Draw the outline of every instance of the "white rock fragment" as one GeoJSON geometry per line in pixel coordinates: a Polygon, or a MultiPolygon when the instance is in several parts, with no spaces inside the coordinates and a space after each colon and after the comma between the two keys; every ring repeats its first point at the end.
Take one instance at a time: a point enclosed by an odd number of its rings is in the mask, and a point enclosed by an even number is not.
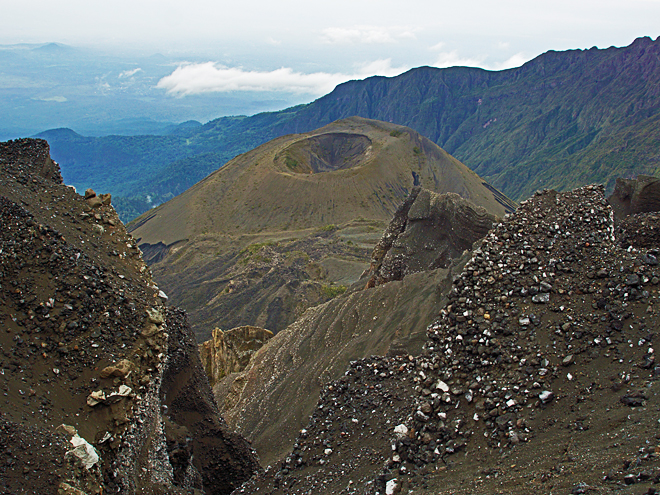
{"type": "Polygon", "coordinates": [[[98,441],[98,444],[102,444],[104,443],[112,438],[112,435],[108,432],[106,431],[102,439],[98,441]]]}
{"type": "Polygon", "coordinates": [[[403,424],[398,424],[394,429],[394,433],[396,438],[401,439],[407,436],[409,431],[407,427],[403,424]]]}
{"type": "Polygon", "coordinates": [[[93,407],[106,400],[106,396],[102,390],[92,392],[88,397],[87,400],[87,404],[92,407],[93,407]]]}
{"type": "Polygon", "coordinates": [[[550,402],[554,397],[554,395],[552,391],[543,390],[539,395],[539,399],[544,403],[550,402]]]}
{"type": "Polygon", "coordinates": [[[449,391],[449,387],[446,383],[441,380],[440,379],[436,385],[436,388],[439,389],[444,392],[448,392],[449,391]]]}
{"type": "Polygon", "coordinates": [[[386,495],[394,495],[396,492],[397,494],[400,489],[400,485],[398,483],[396,478],[389,480],[386,484],[386,495]]]}
{"type": "Polygon", "coordinates": [[[158,308],[151,308],[146,310],[149,321],[154,324],[158,325],[162,325],[165,321],[163,316],[161,312],[158,308]]]}
{"type": "Polygon", "coordinates": [[[65,456],[69,456],[72,455],[80,459],[86,469],[90,469],[95,464],[99,463],[99,455],[95,448],[83,438],[76,434],[72,437],[70,441],[74,448],[66,453],[65,456]]]}
{"type": "Polygon", "coordinates": [[[119,388],[118,392],[114,392],[110,394],[110,397],[116,396],[125,397],[130,395],[132,391],[133,390],[129,387],[125,385],[121,385],[119,388]]]}

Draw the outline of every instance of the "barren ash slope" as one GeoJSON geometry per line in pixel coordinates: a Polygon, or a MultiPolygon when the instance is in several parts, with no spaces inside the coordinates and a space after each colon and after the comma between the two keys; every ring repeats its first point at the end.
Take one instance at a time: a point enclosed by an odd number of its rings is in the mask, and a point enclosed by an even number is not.
{"type": "MultiPolygon", "coordinates": [[[[462,494],[595,493],[654,494],[660,482],[659,367],[656,362],[659,322],[660,289],[660,214],[635,213],[616,222],[602,186],[588,186],[569,192],[545,191],[522,203],[519,209],[494,227],[477,248],[460,274],[453,278],[447,304],[439,307],[440,315],[427,329],[428,339],[421,354],[392,357],[373,357],[354,361],[342,377],[324,386],[319,402],[286,458],[234,493],[369,493],[462,494]]],[[[644,211],[643,196],[657,202],[658,179],[645,179],[639,183],[620,181],[613,201],[619,211],[644,211]]]]}
{"type": "Polygon", "coordinates": [[[284,457],[315,407],[323,385],[342,376],[351,361],[374,355],[419,354],[425,339],[425,328],[436,316],[451,286],[452,275],[460,271],[474,242],[484,236],[496,220],[494,215],[453,193],[438,194],[415,186],[409,197],[398,210],[381,240],[373,250],[371,267],[351,290],[323,304],[310,308],[298,319],[259,348],[242,368],[217,366],[232,360],[224,343],[241,329],[232,330],[203,344],[202,349],[206,369],[213,371],[212,384],[223,416],[231,426],[251,440],[264,465],[276,463],[284,457]]]}
{"type": "Polygon", "coordinates": [[[355,117],[336,122],[312,132],[281,137],[236,158],[182,194],[135,220],[129,227],[152,267],[156,278],[174,302],[188,311],[196,334],[202,340],[209,338],[214,327],[226,329],[243,325],[257,325],[276,332],[293,322],[306,308],[328,300],[322,289],[332,284],[349,285],[358,279],[382,230],[415,184],[436,192],[455,192],[499,217],[516,206],[462,164],[410,128],[355,117]]]}
{"type": "Polygon", "coordinates": [[[84,198],[63,184],[58,167],[50,158],[46,141],[25,139],[0,144],[0,491],[9,494],[180,493],[191,493],[196,489],[209,493],[228,493],[258,469],[258,461],[246,440],[229,430],[220,418],[183,311],[165,306],[135,243],[118,218],[107,196],[84,198]]]}

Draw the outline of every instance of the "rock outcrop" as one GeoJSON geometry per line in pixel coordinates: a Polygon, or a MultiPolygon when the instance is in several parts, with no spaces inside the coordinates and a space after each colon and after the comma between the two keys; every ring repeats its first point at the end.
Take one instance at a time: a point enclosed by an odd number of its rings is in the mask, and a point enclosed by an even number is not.
{"type": "Polygon", "coordinates": [[[91,204],[62,183],[57,166],[50,158],[46,141],[25,139],[0,144],[0,382],[3,393],[0,409],[0,455],[10,461],[0,463],[0,485],[9,493],[188,493],[196,488],[207,493],[228,493],[259,468],[256,457],[245,439],[231,432],[220,418],[189,327],[182,312],[163,305],[163,293],[156,287],[135,243],[117,217],[107,196],[100,196],[100,204],[91,204]]]}
{"type": "Polygon", "coordinates": [[[227,375],[240,372],[246,367],[254,355],[273,335],[271,331],[258,327],[244,326],[225,331],[217,328],[213,330],[211,340],[199,344],[199,351],[204,369],[212,386],[227,375]]]}
{"type": "Polygon", "coordinates": [[[470,249],[475,241],[485,236],[498,218],[454,193],[438,194],[415,186],[409,196],[396,213],[381,240],[375,247],[368,275],[369,279],[367,286],[371,287],[394,280],[402,280],[407,274],[439,268],[445,268],[466,250],[470,249]]]}
{"type": "Polygon", "coordinates": [[[612,207],[617,219],[622,219],[631,214],[660,211],[660,179],[655,177],[640,175],[635,179],[626,179],[620,178],[616,180],[614,190],[608,201],[612,207]]]}

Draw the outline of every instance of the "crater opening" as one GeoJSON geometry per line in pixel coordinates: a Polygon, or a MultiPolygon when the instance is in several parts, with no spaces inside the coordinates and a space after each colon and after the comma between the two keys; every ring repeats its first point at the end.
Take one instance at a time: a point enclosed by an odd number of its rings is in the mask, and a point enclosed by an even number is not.
{"type": "Polygon", "coordinates": [[[368,157],[368,151],[372,143],[367,136],[360,134],[338,133],[328,133],[301,140],[288,147],[282,155],[281,161],[290,172],[308,174],[328,172],[353,168],[362,164],[368,157]]]}

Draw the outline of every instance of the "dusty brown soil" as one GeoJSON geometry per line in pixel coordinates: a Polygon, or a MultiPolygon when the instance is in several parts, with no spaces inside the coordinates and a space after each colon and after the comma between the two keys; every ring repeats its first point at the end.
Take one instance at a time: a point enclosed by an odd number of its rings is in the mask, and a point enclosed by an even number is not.
{"type": "Polygon", "coordinates": [[[212,329],[216,327],[226,330],[245,325],[255,325],[277,333],[302,315],[306,309],[328,301],[358,279],[367,266],[371,249],[352,240],[354,230],[359,229],[364,233],[370,232],[374,242],[384,226],[379,223],[363,221],[340,226],[331,225],[321,229],[311,229],[306,231],[243,236],[236,238],[225,236],[206,236],[203,241],[187,244],[177,249],[175,258],[166,263],[152,264],[155,276],[171,289],[167,292],[184,307],[190,308],[189,315],[194,324],[193,328],[200,342],[210,339],[212,329]]]}

